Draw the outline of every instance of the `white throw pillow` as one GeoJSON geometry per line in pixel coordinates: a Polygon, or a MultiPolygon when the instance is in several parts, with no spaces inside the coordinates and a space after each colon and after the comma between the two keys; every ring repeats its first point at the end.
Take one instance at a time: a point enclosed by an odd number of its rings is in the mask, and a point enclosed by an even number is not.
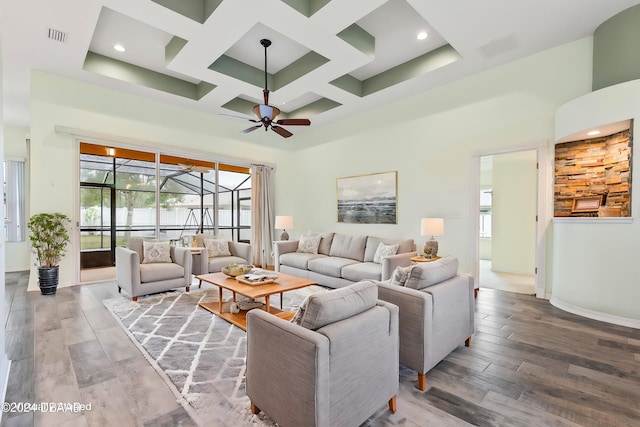
{"type": "Polygon", "coordinates": [[[204,239],[204,245],[208,252],[208,257],[212,257],[231,256],[229,249],[229,245],[227,240],[213,239],[204,239]]]}
{"type": "Polygon", "coordinates": [[[398,252],[399,244],[389,245],[383,243],[379,243],[378,247],[374,256],[373,262],[376,263],[381,264],[384,257],[385,258],[394,255],[398,252]]]}
{"type": "Polygon", "coordinates": [[[315,236],[300,236],[298,244],[297,252],[304,253],[317,254],[320,243],[322,236],[319,235],[315,236]]]}
{"type": "Polygon", "coordinates": [[[398,266],[394,271],[391,278],[391,284],[399,286],[405,286],[408,279],[412,270],[413,266],[404,267],[398,266]]]}
{"type": "Polygon", "coordinates": [[[143,264],[156,263],[173,263],[170,255],[170,244],[167,242],[157,242],[143,241],[143,264]]]}

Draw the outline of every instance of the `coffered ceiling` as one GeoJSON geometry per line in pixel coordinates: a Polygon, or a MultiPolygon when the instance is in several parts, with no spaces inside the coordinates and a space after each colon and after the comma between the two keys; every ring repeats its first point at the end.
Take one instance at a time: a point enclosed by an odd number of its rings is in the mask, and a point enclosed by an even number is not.
{"type": "MultiPolygon", "coordinates": [[[[264,79],[264,50],[259,41],[265,37],[273,42],[268,51],[268,86],[271,91],[270,104],[282,110],[281,118],[310,118],[312,126],[290,128],[296,136],[490,68],[592,34],[601,23],[617,13],[640,2],[628,0],[446,0],[63,0],[4,1],[0,13],[2,18],[4,118],[8,125],[29,126],[29,69],[36,69],[211,114],[213,120],[228,121],[219,114],[252,117],[251,107],[262,102],[264,79]],[[124,53],[113,50],[116,43],[125,47],[124,53]],[[416,37],[421,31],[428,35],[423,41],[416,37]]],[[[257,140],[267,136],[254,134],[237,137],[257,140]]],[[[239,130],[246,127],[244,123],[231,121],[239,130]]],[[[269,139],[280,139],[277,134],[269,132],[269,139]]]]}

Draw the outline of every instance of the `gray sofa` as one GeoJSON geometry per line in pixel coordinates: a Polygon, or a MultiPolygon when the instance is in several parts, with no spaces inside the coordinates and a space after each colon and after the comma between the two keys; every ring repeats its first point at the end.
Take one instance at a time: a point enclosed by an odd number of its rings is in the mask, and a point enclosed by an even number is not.
{"type": "Polygon", "coordinates": [[[247,317],[246,392],[251,401],[252,412],[257,413],[262,410],[282,427],[316,426],[321,427],[344,426],[359,426],[370,416],[387,405],[393,413],[396,409],[396,396],[399,385],[398,338],[398,307],[377,299],[377,288],[372,282],[361,282],[350,286],[310,296],[304,314],[299,315],[299,324],[287,321],[261,310],[250,310],[247,317]]]}
{"type": "Polygon", "coordinates": [[[137,300],[138,296],[161,292],[176,288],[185,287],[188,293],[191,282],[192,256],[189,248],[169,246],[171,262],[144,263],[143,239],[131,238],[127,247],[115,247],[116,269],[116,278],[119,293],[123,288],[131,296],[133,301],[137,300]]]}
{"type": "Polygon", "coordinates": [[[398,306],[400,323],[400,363],[405,366],[418,372],[418,388],[423,391],[426,389],[426,373],[441,361],[451,352],[463,344],[469,346],[471,337],[475,330],[474,321],[475,312],[474,281],[471,276],[458,273],[458,260],[453,257],[444,257],[436,261],[418,264],[409,268],[406,277],[396,274],[389,280],[378,283],[378,298],[398,306]]]}
{"type": "Polygon", "coordinates": [[[337,233],[325,233],[320,235],[321,239],[316,253],[299,252],[299,240],[274,242],[274,254],[275,270],[287,274],[312,280],[321,285],[336,288],[342,287],[363,280],[385,280],[389,278],[397,266],[407,266],[411,264],[410,258],[416,254],[414,239],[399,240],[385,239],[369,236],[353,236],[337,233]],[[398,244],[397,254],[383,258],[380,263],[374,262],[374,257],[380,243],[389,245],[398,244]]]}

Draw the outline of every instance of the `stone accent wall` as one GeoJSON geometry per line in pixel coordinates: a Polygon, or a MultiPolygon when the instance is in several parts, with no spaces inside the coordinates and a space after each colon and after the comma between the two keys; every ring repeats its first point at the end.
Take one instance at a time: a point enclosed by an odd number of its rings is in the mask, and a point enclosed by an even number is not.
{"type": "Polygon", "coordinates": [[[598,212],[590,212],[572,213],[574,199],[593,196],[603,196],[603,206],[620,208],[621,216],[626,217],[630,216],[631,172],[631,142],[630,131],[626,130],[615,134],[604,137],[558,144],[555,149],[554,217],[579,216],[598,216],[598,212]]]}

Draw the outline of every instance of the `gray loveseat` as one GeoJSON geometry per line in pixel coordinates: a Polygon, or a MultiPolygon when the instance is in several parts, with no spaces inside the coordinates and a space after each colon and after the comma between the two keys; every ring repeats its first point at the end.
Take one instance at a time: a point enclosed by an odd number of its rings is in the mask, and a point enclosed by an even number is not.
{"type": "Polygon", "coordinates": [[[410,258],[416,254],[414,239],[399,240],[385,239],[369,236],[353,236],[337,233],[325,233],[320,235],[320,242],[316,253],[300,252],[299,244],[300,240],[274,242],[274,254],[275,270],[287,274],[315,281],[321,285],[336,288],[342,287],[363,280],[385,280],[389,278],[397,266],[407,266],[411,264],[410,258]],[[373,262],[380,243],[388,245],[398,244],[397,254],[384,257],[378,262],[373,262]]]}
{"type": "Polygon", "coordinates": [[[418,372],[418,388],[423,391],[426,389],[426,373],[436,365],[455,349],[463,344],[469,346],[471,337],[475,330],[474,318],[475,314],[474,283],[473,277],[458,273],[458,260],[453,257],[444,257],[436,261],[418,264],[395,274],[390,280],[378,282],[378,298],[399,306],[400,338],[400,364],[418,372]]]}

